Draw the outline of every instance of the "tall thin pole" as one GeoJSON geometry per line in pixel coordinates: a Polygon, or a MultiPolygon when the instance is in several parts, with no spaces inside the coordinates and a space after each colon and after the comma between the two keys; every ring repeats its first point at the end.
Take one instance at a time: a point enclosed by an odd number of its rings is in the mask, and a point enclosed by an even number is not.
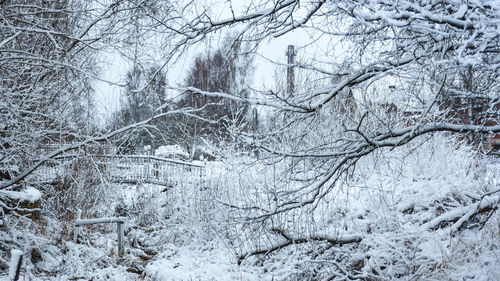
{"type": "Polygon", "coordinates": [[[293,45],[288,45],[288,46],[286,54],[288,59],[287,62],[288,66],[287,67],[287,93],[288,97],[289,97],[293,96],[295,88],[295,81],[294,71],[295,57],[296,53],[295,52],[295,46],[293,45]]]}
{"type": "Polygon", "coordinates": [[[117,233],[118,251],[118,255],[119,257],[123,257],[124,253],[124,229],[123,222],[117,222],[117,233]]]}

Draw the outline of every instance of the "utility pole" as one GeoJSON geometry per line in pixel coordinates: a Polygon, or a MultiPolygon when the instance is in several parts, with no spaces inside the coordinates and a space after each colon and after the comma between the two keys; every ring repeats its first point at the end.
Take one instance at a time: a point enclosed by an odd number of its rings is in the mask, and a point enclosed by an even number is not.
{"type": "MultiPolygon", "coordinates": [[[[288,45],[287,52],[286,51],[287,61],[287,98],[293,97],[295,89],[295,79],[294,70],[295,58],[296,54],[294,45],[288,45]]],[[[294,168],[297,162],[295,159],[292,159],[292,163],[291,170],[292,174],[294,172],[294,168]]],[[[286,111],[283,116],[283,123],[286,124],[288,117],[286,111]]]]}
{"type": "Polygon", "coordinates": [[[295,81],[294,71],[295,57],[296,55],[295,50],[295,46],[293,45],[288,45],[287,51],[286,53],[288,66],[287,67],[287,93],[288,97],[289,97],[293,96],[295,88],[295,81]]]}

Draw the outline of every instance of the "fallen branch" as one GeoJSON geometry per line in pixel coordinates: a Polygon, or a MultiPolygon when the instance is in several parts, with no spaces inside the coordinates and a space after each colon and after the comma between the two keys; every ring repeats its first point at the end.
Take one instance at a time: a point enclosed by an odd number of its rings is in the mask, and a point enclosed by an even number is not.
{"type": "Polygon", "coordinates": [[[334,245],[341,246],[347,244],[357,243],[362,242],[363,236],[356,234],[351,234],[332,236],[325,235],[325,236],[320,235],[316,235],[308,237],[300,237],[294,238],[288,235],[283,231],[279,229],[272,229],[272,231],[282,236],[286,240],[267,249],[257,250],[243,254],[238,257],[238,265],[240,265],[243,260],[249,257],[262,254],[266,255],[277,250],[279,250],[291,245],[306,243],[313,241],[320,241],[327,242],[334,245]]]}
{"type": "Polygon", "coordinates": [[[494,193],[500,192],[500,190],[488,193],[482,196],[479,201],[471,205],[465,206],[460,208],[456,208],[445,213],[422,225],[423,229],[434,230],[439,228],[443,225],[449,223],[454,223],[451,227],[451,232],[456,232],[465,222],[470,220],[470,218],[476,214],[498,208],[498,205],[500,201],[500,196],[493,196],[494,193]]]}
{"type": "MultiPolygon", "coordinates": [[[[497,209],[500,202],[500,196],[496,195],[500,190],[482,195],[480,200],[473,204],[459,208],[456,208],[441,215],[422,225],[423,228],[429,230],[435,230],[448,223],[454,223],[451,227],[451,231],[454,232],[460,229],[465,222],[471,219],[474,215],[497,209]]],[[[274,228],[271,230],[286,240],[265,249],[261,249],[241,254],[238,258],[238,266],[246,258],[257,255],[265,255],[292,245],[306,243],[313,241],[320,241],[327,242],[333,245],[341,246],[347,244],[360,243],[364,237],[359,234],[348,234],[335,236],[321,235],[315,235],[307,237],[293,237],[287,234],[281,229],[274,228]]]]}

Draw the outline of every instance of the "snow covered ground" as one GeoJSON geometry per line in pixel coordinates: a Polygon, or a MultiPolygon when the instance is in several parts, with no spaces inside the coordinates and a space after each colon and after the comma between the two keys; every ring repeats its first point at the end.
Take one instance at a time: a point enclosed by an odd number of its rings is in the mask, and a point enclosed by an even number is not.
{"type": "MultiPolygon", "coordinates": [[[[144,280],[167,281],[202,280],[320,280],[335,276],[340,279],[343,274],[352,279],[357,279],[342,270],[356,270],[358,278],[377,278],[401,280],[497,280],[500,275],[500,218],[497,209],[500,198],[500,158],[477,157],[472,150],[454,148],[451,142],[424,143],[421,151],[396,150],[382,157],[367,158],[360,161],[349,186],[340,185],[311,211],[293,212],[271,219],[272,226],[241,220],[241,211],[234,208],[235,203],[243,206],[267,199],[263,187],[269,186],[274,171],[264,166],[244,166],[248,159],[208,163],[204,180],[176,186],[168,190],[154,185],[113,185],[107,203],[99,206],[101,215],[123,215],[128,218],[125,225],[126,251],[123,257],[117,257],[116,229],[114,225],[103,225],[83,228],[79,243],[72,241],[72,220],[64,222],[47,213],[35,220],[5,216],[0,232],[1,261],[8,265],[10,257],[6,249],[14,246],[25,252],[21,280],[144,280]],[[339,237],[349,234],[356,235],[361,239],[354,244],[332,246],[324,241],[302,240],[312,236],[339,237]],[[295,242],[276,250],[264,251],[287,240],[294,236],[295,242]],[[288,236],[275,230],[271,231],[271,227],[284,229],[288,236]],[[453,217],[469,219],[463,223],[453,217]],[[245,259],[239,259],[245,253],[249,254],[245,259]],[[252,254],[257,250],[265,250],[258,254],[252,254]]],[[[8,280],[8,268],[3,267],[0,281],[8,280]]],[[[39,195],[33,188],[26,194],[39,195]]]]}
{"type": "Polygon", "coordinates": [[[218,280],[222,281],[241,280],[269,280],[263,274],[259,274],[254,268],[239,267],[236,263],[236,258],[227,246],[218,241],[212,241],[208,242],[200,241],[199,242],[184,246],[179,247],[174,244],[170,244],[158,257],[158,260],[154,261],[147,265],[145,270],[146,276],[150,277],[154,280],[167,280],[171,281],[192,280],[218,280]]]}

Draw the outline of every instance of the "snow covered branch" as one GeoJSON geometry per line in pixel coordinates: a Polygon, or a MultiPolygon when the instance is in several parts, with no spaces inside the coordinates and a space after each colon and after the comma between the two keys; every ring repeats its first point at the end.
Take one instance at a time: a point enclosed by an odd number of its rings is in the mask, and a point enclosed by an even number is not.
{"type": "Polygon", "coordinates": [[[63,146],[45,155],[38,160],[33,164],[23,171],[17,176],[9,181],[3,182],[0,186],[0,190],[8,188],[16,184],[24,179],[42,165],[46,162],[53,159],[57,156],[63,153],[85,146],[101,142],[107,141],[116,136],[122,134],[126,132],[146,125],[154,120],[167,116],[178,114],[183,114],[197,111],[194,110],[179,109],[157,114],[145,120],[120,128],[99,136],[89,137],[82,141],[69,144],[63,146]]]}
{"type": "Polygon", "coordinates": [[[289,246],[294,245],[316,241],[320,241],[327,242],[333,245],[340,246],[348,244],[358,243],[362,241],[363,236],[354,234],[350,234],[334,236],[327,236],[318,235],[307,237],[291,237],[284,232],[283,230],[279,229],[273,229],[272,231],[280,235],[280,236],[286,240],[266,249],[258,250],[242,254],[238,258],[238,265],[245,259],[252,256],[259,255],[267,255],[273,252],[284,248],[289,246]]]}
{"type": "MultiPolygon", "coordinates": [[[[491,193],[488,195],[484,196],[483,195],[479,201],[471,205],[465,206],[461,208],[455,208],[439,216],[424,224],[422,228],[431,229],[435,229],[446,223],[452,223],[450,231],[454,233],[460,229],[463,225],[471,219],[471,217],[479,213],[492,210],[494,211],[498,209],[500,201],[500,196],[491,193]]],[[[494,192],[498,193],[499,191],[494,192]]]]}

